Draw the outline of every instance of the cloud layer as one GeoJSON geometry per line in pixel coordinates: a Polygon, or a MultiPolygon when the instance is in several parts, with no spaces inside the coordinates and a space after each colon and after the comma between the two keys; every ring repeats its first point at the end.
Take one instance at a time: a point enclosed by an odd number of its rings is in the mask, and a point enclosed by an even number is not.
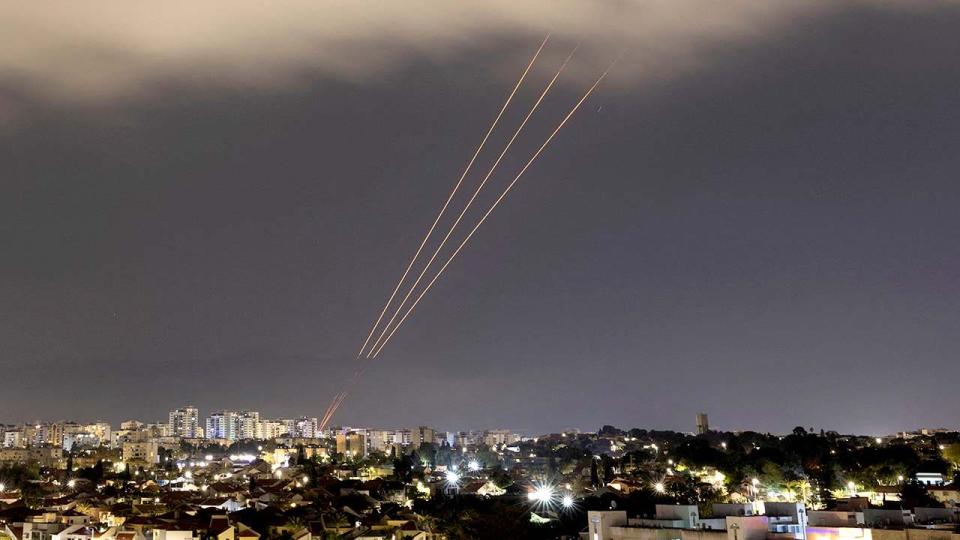
{"type": "Polygon", "coordinates": [[[804,1],[735,0],[722,5],[702,0],[665,0],[590,2],[575,0],[488,0],[473,2],[439,2],[435,1],[375,2],[291,0],[276,3],[246,0],[151,3],[106,0],[95,2],[9,2],[0,9],[0,31],[5,43],[0,49],[0,76],[5,94],[60,101],[86,101],[143,97],[158,87],[205,84],[252,85],[288,85],[304,74],[318,72],[339,78],[363,80],[385,69],[396,69],[412,58],[439,58],[497,45],[503,39],[530,38],[532,47],[537,37],[549,31],[566,41],[584,40],[587,51],[578,65],[580,75],[590,76],[622,47],[630,51],[616,78],[626,82],[641,74],[659,77],[695,66],[712,47],[753,40],[831,8],[827,3],[804,1]]]}

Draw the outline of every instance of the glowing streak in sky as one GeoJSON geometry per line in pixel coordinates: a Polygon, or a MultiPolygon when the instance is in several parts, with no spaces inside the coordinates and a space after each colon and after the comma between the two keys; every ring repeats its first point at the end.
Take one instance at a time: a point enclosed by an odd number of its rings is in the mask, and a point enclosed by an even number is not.
{"type": "Polygon", "coordinates": [[[363,355],[371,338],[381,322],[387,310],[396,296],[400,288],[449,205],[484,146],[496,126],[524,80],[542,51],[551,35],[547,34],[506,100],[495,119],[489,128],[445,202],[433,223],[424,237],[374,324],[370,330],[356,358],[363,355]]]}
{"type": "Polygon", "coordinates": [[[501,152],[460,213],[424,267],[388,322],[367,354],[367,358],[371,358],[371,355],[381,342],[398,316],[441,251],[492,175],[502,160],[553,86],[579,47],[579,44],[567,57],[534,104],[501,152]]]}
{"type": "Polygon", "coordinates": [[[593,92],[614,66],[619,59],[619,55],[586,92],[569,112],[501,194],[450,256],[444,264],[408,309],[387,337],[374,352],[372,357],[376,358],[393,336],[406,320],[433,285],[493,211],[512,189],[517,182],[583,103],[593,92]]]}

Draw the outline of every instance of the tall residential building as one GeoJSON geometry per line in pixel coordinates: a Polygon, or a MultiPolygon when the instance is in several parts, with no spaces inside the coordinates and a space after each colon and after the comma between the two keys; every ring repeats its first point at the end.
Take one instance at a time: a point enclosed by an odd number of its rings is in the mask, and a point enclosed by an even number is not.
{"type": "Polygon", "coordinates": [[[435,430],[425,426],[419,426],[412,430],[412,444],[414,447],[418,447],[423,444],[431,443],[435,443],[435,430]]]}
{"type": "Polygon", "coordinates": [[[403,446],[407,446],[411,445],[413,439],[411,430],[407,429],[400,429],[395,432],[394,437],[394,443],[403,446]]]}
{"type": "Polygon", "coordinates": [[[296,422],[294,432],[295,437],[304,438],[317,438],[320,436],[318,422],[318,418],[301,417],[296,422]]]}
{"type": "Polygon", "coordinates": [[[24,437],[24,433],[22,429],[17,429],[13,430],[5,430],[3,437],[3,448],[18,448],[26,446],[26,441],[24,437]]]}
{"type": "Polygon", "coordinates": [[[696,417],[696,421],[697,433],[702,435],[710,431],[708,417],[707,413],[698,413],[696,417]]]}
{"type": "Polygon", "coordinates": [[[159,463],[159,447],[157,442],[153,441],[142,441],[138,442],[124,442],[122,446],[122,459],[128,466],[133,465],[144,465],[151,466],[159,463]]]}
{"type": "Polygon", "coordinates": [[[261,421],[259,412],[255,411],[241,411],[237,413],[237,437],[240,439],[258,439],[263,438],[261,421]]]}
{"type": "Polygon", "coordinates": [[[287,423],[283,420],[262,420],[260,430],[262,439],[273,439],[286,436],[290,434],[289,427],[287,423]]]}
{"type": "Polygon", "coordinates": [[[232,411],[218,411],[210,414],[206,420],[205,429],[206,438],[233,441],[237,439],[238,415],[232,411]]]}
{"type": "Polygon", "coordinates": [[[512,444],[520,440],[520,436],[517,434],[505,429],[497,429],[493,430],[488,430],[484,435],[483,442],[486,446],[491,447],[507,444],[512,444]]]}
{"type": "Polygon", "coordinates": [[[199,434],[199,412],[197,408],[193,406],[187,406],[182,408],[176,409],[169,413],[169,418],[170,432],[172,436],[184,438],[196,438],[199,434]]]}
{"type": "Polygon", "coordinates": [[[371,451],[386,452],[390,448],[394,441],[395,430],[372,429],[368,431],[368,446],[371,451]]]}
{"type": "Polygon", "coordinates": [[[336,435],[336,444],[337,452],[348,457],[367,456],[367,437],[365,432],[361,431],[342,431],[336,435]]]}

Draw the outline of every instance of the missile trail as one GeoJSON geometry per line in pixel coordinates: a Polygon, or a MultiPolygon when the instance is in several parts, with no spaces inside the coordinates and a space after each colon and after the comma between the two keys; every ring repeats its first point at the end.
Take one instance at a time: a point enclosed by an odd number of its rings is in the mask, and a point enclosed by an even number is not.
{"type": "Polygon", "coordinates": [[[372,352],[376,350],[394,322],[439,254],[492,175],[502,160],[542,102],[579,48],[579,43],[565,59],[556,73],[542,92],[487,173],[474,192],[422,270],[397,308],[368,352],[366,357],[371,358],[372,352]]]}
{"type": "Polygon", "coordinates": [[[462,183],[493,131],[498,124],[505,111],[550,38],[549,32],[545,37],[511,92],[468,163],[461,176],[450,193],[433,223],[424,237],[374,324],[370,330],[357,356],[358,360],[362,356],[374,333],[381,323],[386,312],[423,249],[462,183]]]}
{"type": "MultiPolygon", "coordinates": [[[[614,60],[573,107],[512,181],[474,227],[432,279],[410,307],[384,341],[374,353],[373,358],[377,357],[382,350],[409,316],[429,290],[482,224],[514,186],[520,178],[538,157],[567,122],[585,101],[594,91],[613,68],[626,51],[622,51],[614,60]]],[[[324,430],[349,393],[345,390],[338,393],[329,407],[322,424],[324,430]]],[[[356,371],[350,384],[351,388],[370,365],[365,365],[364,367],[356,371]]]]}
{"type": "Polygon", "coordinates": [[[353,375],[345,385],[343,390],[336,395],[331,403],[327,408],[319,424],[321,430],[325,429],[342,403],[346,398],[348,394],[359,381],[369,367],[369,363],[355,370],[353,375]]]}
{"type": "Polygon", "coordinates": [[[336,404],[343,392],[340,392],[335,396],[333,400],[327,408],[324,414],[320,423],[320,428],[323,429],[325,428],[327,423],[332,415],[335,409],[336,404]]]}
{"type": "Polygon", "coordinates": [[[376,358],[393,336],[406,320],[433,285],[493,211],[512,189],[518,181],[568,121],[608,74],[623,54],[622,52],[607,68],[586,92],[569,112],[501,194],[464,239],[416,299],[380,346],[373,353],[372,358],[376,358]]]}

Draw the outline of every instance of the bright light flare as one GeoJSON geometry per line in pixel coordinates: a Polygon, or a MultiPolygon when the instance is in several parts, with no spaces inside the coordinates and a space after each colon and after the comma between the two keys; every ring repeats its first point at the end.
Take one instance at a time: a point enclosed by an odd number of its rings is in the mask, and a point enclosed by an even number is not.
{"type": "Polygon", "coordinates": [[[666,489],[664,483],[662,482],[658,482],[654,484],[654,490],[658,493],[665,493],[666,489]]]}
{"type": "Polygon", "coordinates": [[[554,496],[554,491],[550,486],[544,485],[540,485],[542,486],[536,487],[534,491],[528,493],[528,500],[538,502],[542,504],[550,502],[554,496]]]}
{"type": "Polygon", "coordinates": [[[563,496],[561,503],[562,503],[563,508],[568,509],[572,508],[574,505],[574,500],[572,496],[568,494],[563,496]]]}
{"type": "Polygon", "coordinates": [[[471,471],[476,471],[480,470],[480,463],[476,460],[471,460],[468,464],[468,469],[471,471]]]}
{"type": "Polygon", "coordinates": [[[460,479],[461,479],[460,474],[453,470],[447,470],[445,477],[447,484],[451,485],[455,485],[459,483],[460,479]]]}

